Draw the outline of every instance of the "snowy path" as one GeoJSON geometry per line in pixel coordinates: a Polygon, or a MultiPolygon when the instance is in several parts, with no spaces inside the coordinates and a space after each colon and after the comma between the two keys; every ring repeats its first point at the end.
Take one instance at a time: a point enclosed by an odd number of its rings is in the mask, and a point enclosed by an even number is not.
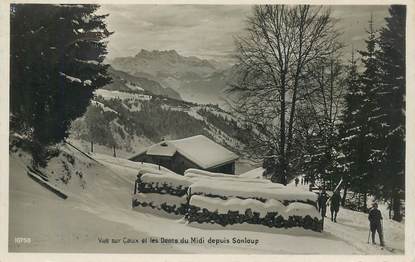
{"type": "MultiPolygon", "coordinates": [[[[370,244],[367,244],[369,229],[369,224],[367,214],[347,209],[341,208],[340,209],[337,219],[337,223],[332,222],[330,219],[330,208],[328,205],[327,210],[326,218],[324,222],[324,231],[331,235],[335,236],[344,241],[346,245],[352,246],[364,254],[404,254],[404,244],[405,236],[404,238],[405,225],[386,218],[387,217],[385,213],[383,214],[384,220],[384,231],[385,243],[388,248],[394,248],[394,253],[391,252],[385,249],[381,251],[380,246],[374,246],[370,244]]],[[[298,187],[304,190],[308,190],[308,185],[303,185],[299,184],[298,187]]],[[[295,183],[291,182],[287,185],[295,188],[295,183]]],[[[378,236],[376,236],[377,243],[379,243],[378,236]]]]}
{"type": "MultiPolygon", "coordinates": [[[[388,252],[366,244],[367,236],[365,215],[360,216],[357,212],[341,210],[338,224],[327,222],[325,232],[321,233],[296,228],[288,229],[273,229],[260,225],[236,225],[224,227],[219,225],[187,224],[182,219],[162,217],[131,210],[131,195],[133,183],[137,171],[127,162],[103,156],[98,160],[106,166],[93,166],[83,172],[88,173],[87,190],[73,191],[76,185],[68,186],[69,196],[66,200],[60,199],[30,179],[25,173],[24,166],[16,156],[11,156],[10,167],[13,172],[10,177],[10,215],[9,250],[15,252],[41,251],[46,252],[89,252],[134,253],[213,253],[254,254],[389,254],[388,252]],[[98,238],[123,239],[121,238],[140,239],[149,238],[204,238],[205,244],[177,244],[169,243],[147,244],[125,244],[121,243],[105,244],[99,243],[98,238]],[[14,244],[14,237],[31,237],[32,244],[14,244]],[[232,244],[232,238],[258,240],[257,244],[248,243],[232,244]],[[216,245],[208,242],[209,238],[229,242],[216,245]]],[[[403,249],[403,225],[399,224],[395,227],[397,248],[403,249]]],[[[385,224],[385,228],[389,228],[389,224],[385,224]]]]}

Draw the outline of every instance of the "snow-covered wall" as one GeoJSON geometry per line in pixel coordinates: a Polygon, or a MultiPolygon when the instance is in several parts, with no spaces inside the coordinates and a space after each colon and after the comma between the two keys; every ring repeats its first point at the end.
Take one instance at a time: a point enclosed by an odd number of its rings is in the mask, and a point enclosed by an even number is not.
{"type": "Polygon", "coordinates": [[[192,169],[186,171],[184,176],[179,175],[146,173],[137,180],[136,187],[136,193],[133,197],[132,208],[149,208],[171,214],[184,215],[189,222],[206,223],[216,223],[224,226],[237,223],[262,224],[271,227],[301,227],[318,231],[322,231],[322,219],[316,208],[317,194],[306,192],[284,186],[280,184],[272,183],[267,180],[248,178],[215,173],[192,169]]]}

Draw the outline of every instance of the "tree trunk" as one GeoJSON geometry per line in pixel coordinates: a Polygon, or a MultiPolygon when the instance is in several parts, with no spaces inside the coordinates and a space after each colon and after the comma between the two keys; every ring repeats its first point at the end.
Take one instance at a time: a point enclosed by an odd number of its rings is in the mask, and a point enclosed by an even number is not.
{"type": "Polygon", "coordinates": [[[401,211],[401,201],[399,195],[399,194],[396,189],[393,193],[393,203],[392,201],[393,207],[392,205],[393,213],[393,220],[400,222],[402,220],[401,211]]]}
{"type": "Polygon", "coordinates": [[[344,187],[343,195],[341,201],[341,206],[344,207],[346,202],[347,193],[348,189],[348,187],[346,184],[344,187]]]}
{"type": "Polygon", "coordinates": [[[281,113],[280,120],[280,143],[279,147],[280,151],[279,168],[279,174],[280,180],[284,177],[286,173],[285,170],[287,160],[286,159],[286,154],[285,150],[286,138],[285,128],[286,112],[285,96],[286,92],[285,85],[285,76],[283,76],[282,79],[282,84],[280,98],[281,99],[280,106],[280,115],[281,113]]]}
{"type": "Polygon", "coordinates": [[[392,219],[392,201],[393,203],[392,196],[389,201],[388,212],[389,210],[389,219],[392,219]]]}
{"type": "Polygon", "coordinates": [[[113,148],[113,156],[116,157],[116,150],[114,145],[113,148]]]}
{"type": "Polygon", "coordinates": [[[363,193],[363,202],[362,209],[363,207],[363,212],[365,212],[367,208],[367,193],[365,193],[367,192],[363,193]]]}
{"type": "Polygon", "coordinates": [[[93,149],[93,141],[90,142],[91,148],[91,152],[93,153],[94,152],[93,149]]]}

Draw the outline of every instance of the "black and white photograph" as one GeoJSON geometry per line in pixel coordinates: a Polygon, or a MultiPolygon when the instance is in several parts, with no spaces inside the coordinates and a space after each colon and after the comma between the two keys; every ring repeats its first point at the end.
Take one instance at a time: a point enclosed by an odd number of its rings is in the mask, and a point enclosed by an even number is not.
{"type": "Polygon", "coordinates": [[[76,3],[8,3],[9,53],[8,111],[8,169],[7,202],[7,253],[216,254],[338,255],[404,256],[408,252],[405,227],[414,219],[408,217],[407,154],[406,142],[407,30],[409,5],[397,2],[380,5],[330,4],[204,4],[76,3]]]}

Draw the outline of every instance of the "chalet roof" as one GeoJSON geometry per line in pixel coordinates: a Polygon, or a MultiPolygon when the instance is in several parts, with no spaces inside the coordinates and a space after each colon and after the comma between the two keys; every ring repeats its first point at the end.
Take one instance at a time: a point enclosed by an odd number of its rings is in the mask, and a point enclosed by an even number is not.
{"type": "Polygon", "coordinates": [[[198,135],[182,139],[176,140],[163,141],[149,147],[138,155],[145,153],[148,155],[169,156],[173,156],[177,152],[184,156],[184,157],[198,165],[202,168],[206,169],[238,159],[238,156],[234,153],[203,135],[198,135]]]}
{"type": "Polygon", "coordinates": [[[146,154],[149,155],[168,156],[172,156],[175,154],[177,150],[175,146],[169,141],[164,141],[157,144],[151,146],[146,149],[146,154]]]}

